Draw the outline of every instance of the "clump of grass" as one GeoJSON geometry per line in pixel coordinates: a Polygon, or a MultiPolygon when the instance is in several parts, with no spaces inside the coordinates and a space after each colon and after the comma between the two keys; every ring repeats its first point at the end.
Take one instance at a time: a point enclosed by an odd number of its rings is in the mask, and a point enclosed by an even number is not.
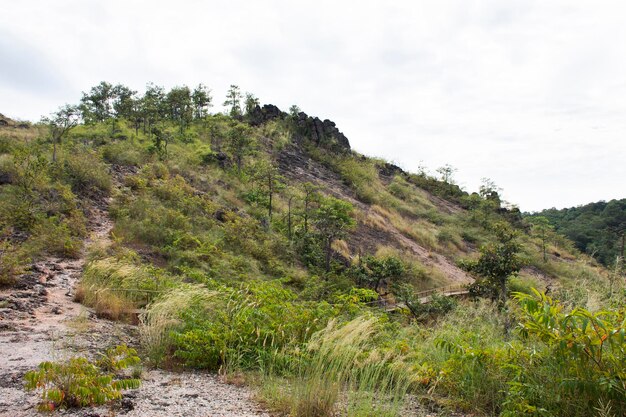
{"type": "Polygon", "coordinates": [[[157,365],[162,363],[167,356],[172,353],[174,343],[171,332],[182,322],[181,313],[193,305],[201,305],[205,306],[213,301],[219,293],[212,291],[200,285],[184,285],[171,290],[166,293],[158,300],[153,303],[144,315],[140,317],[141,324],[140,331],[141,342],[150,360],[157,365]]]}
{"type": "Polygon", "coordinates": [[[296,378],[292,379],[289,389],[265,389],[264,392],[270,404],[281,407],[291,415],[299,417],[319,417],[346,413],[351,416],[380,415],[388,416],[399,415],[402,407],[402,401],[409,387],[410,379],[407,370],[389,353],[385,354],[375,349],[372,341],[378,329],[377,318],[359,317],[342,325],[335,320],[330,321],[327,327],[314,335],[305,350],[305,356],[296,373],[296,378]]]}
{"type": "Polygon", "coordinates": [[[76,299],[88,306],[93,307],[98,315],[115,320],[134,318],[136,308],[144,306],[161,291],[171,286],[171,280],[155,268],[148,268],[135,265],[125,260],[119,260],[115,258],[106,258],[92,261],[88,264],[83,275],[83,279],[76,293],[76,299]]]}

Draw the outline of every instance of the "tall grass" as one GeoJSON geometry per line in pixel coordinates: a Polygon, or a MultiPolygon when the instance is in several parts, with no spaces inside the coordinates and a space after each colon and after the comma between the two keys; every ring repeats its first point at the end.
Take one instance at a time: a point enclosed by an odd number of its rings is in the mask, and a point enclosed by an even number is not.
{"type": "Polygon", "coordinates": [[[269,402],[298,417],[318,417],[334,415],[363,416],[392,416],[401,415],[403,400],[410,384],[409,374],[403,364],[390,353],[385,354],[376,349],[372,341],[378,329],[378,319],[360,317],[343,324],[331,319],[326,328],[316,333],[307,345],[294,376],[290,381],[289,389],[273,389],[264,391],[266,397],[270,397],[269,402]]]}

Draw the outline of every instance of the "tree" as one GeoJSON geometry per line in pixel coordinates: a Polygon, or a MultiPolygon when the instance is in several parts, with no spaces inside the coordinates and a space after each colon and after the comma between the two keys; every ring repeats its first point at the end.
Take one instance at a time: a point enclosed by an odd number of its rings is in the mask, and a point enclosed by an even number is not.
{"type": "Polygon", "coordinates": [[[83,92],[81,100],[81,109],[83,119],[88,123],[102,122],[112,117],[113,111],[114,88],[112,84],[104,81],[94,87],[92,87],[88,94],[83,92]]]}
{"type": "Polygon", "coordinates": [[[53,162],[56,162],[57,148],[57,144],[60,145],[62,140],[80,121],[80,111],[78,107],[73,105],[66,105],[61,107],[49,117],[42,118],[42,123],[46,123],[49,129],[53,146],[53,152],[52,156],[53,162]]]}
{"type": "Polygon", "coordinates": [[[120,84],[118,84],[112,88],[111,92],[112,98],[112,105],[113,113],[115,117],[120,118],[131,119],[133,111],[134,105],[134,99],[137,92],[132,90],[129,88],[120,84]]]}
{"type": "Polygon", "coordinates": [[[320,201],[320,205],[315,214],[315,225],[325,247],[325,268],[328,273],[330,270],[330,263],[332,251],[332,244],[336,239],[340,239],[344,237],[348,230],[354,227],[355,221],[352,214],[353,206],[348,202],[332,197],[325,197],[320,201]]]}
{"type": "Polygon", "coordinates": [[[254,109],[256,107],[260,105],[260,100],[251,93],[247,92],[246,94],[245,105],[245,112],[246,114],[250,114],[254,109]]]}
{"type": "Polygon", "coordinates": [[[241,174],[244,158],[252,153],[254,149],[255,141],[251,133],[252,133],[249,127],[241,123],[235,122],[231,127],[228,133],[228,140],[227,147],[229,151],[233,156],[237,165],[238,173],[241,174]]]}
{"type": "Polygon", "coordinates": [[[366,282],[377,292],[382,283],[388,281],[392,281],[392,283],[400,282],[404,276],[405,272],[405,267],[401,260],[395,257],[391,256],[380,258],[372,256],[366,256],[361,264],[364,274],[360,274],[366,282]]]}
{"type": "Polygon", "coordinates": [[[507,297],[507,286],[509,278],[519,272],[523,264],[518,255],[520,249],[520,245],[517,240],[517,232],[513,230],[505,223],[499,222],[493,226],[496,237],[496,242],[481,247],[479,260],[466,262],[465,266],[469,271],[477,274],[486,280],[487,288],[491,291],[492,298],[499,299],[502,307],[504,307],[507,297]]]}
{"type": "Polygon", "coordinates": [[[309,220],[311,216],[312,208],[314,203],[319,202],[320,198],[319,192],[320,188],[319,186],[310,182],[306,182],[301,185],[301,189],[303,193],[303,209],[302,213],[304,234],[308,234],[308,230],[309,220]]]}
{"type": "Polygon", "coordinates": [[[240,89],[237,85],[231,85],[227,93],[226,99],[223,104],[225,107],[230,107],[229,114],[232,117],[237,117],[241,116],[242,111],[241,106],[242,95],[240,89]]]}
{"type": "Polygon", "coordinates": [[[547,234],[548,232],[553,229],[549,221],[546,217],[542,216],[538,216],[536,217],[532,217],[529,219],[533,227],[533,231],[538,234],[542,242],[542,247],[543,261],[547,263],[547,250],[546,252],[547,234]]]}
{"type": "Polygon", "coordinates": [[[270,162],[265,161],[261,161],[255,165],[253,180],[258,181],[261,189],[268,199],[268,214],[269,224],[271,224],[273,209],[273,197],[276,192],[284,188],[285,180],[276,166],[270,162]]]}
{"type": "Polygon", "coordinates": [[[193,104],[194,112],[194,118],[199,119],[204,118],[207,114],[208,110],[212,104],[212,98],[210,94],[211,90],[202,84],[199,84],[194,90],[191,96],[193,104]]]}
{"type": "Polygon", "coordinates": [[[289,109],[289,113],[292,118],[297,118],[301,110],[298,106],[294,104],[289,109]]]}
{"type": "Polygon", "coordinates": [[[146,90],[142,99],[142,113],[144,121],[144,134],[147,132],[150,136],[152,133],[152,127],[158,123],[165,115],[165,91],[163,87],[150,83],[146,86],[146,90]]]}
{"type": "Polygon", "coordinates": [[[435,170],[441,175],[441,180],[447,184],[453,185],[454,181],[453,176],[457,169],[452,166],[448,164],[447,164],[435,170]]]}
{"type": "Polygon", "coordinates": [[[168,110],[168,114],[171,120],[178,122],[181,135],[188,124],[189,125],[193,116],[193,109],[190,89],[186,86],[181,87],[173,87],[167,94],[165,100],[168,110]]]}

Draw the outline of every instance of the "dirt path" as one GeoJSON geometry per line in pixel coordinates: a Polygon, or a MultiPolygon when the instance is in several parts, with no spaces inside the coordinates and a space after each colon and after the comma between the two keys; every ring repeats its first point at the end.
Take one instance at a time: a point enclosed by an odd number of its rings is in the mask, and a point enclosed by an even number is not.
{"type": "MultiPolygon", "coordinates": [[[[36,367],[42,361],[63,359],[76,354],[91,356],[111,346],[122,343],[133,345],[137,342],[137,327],[96,318],[92,311],[73,301],[73,291],[81,276],[85,263],[85,250],[79,259],[71,260],[50,257],[36,263],[31,272],[23,276],[19,283],[11,289],[0,291],[0,417],[15,417],[40,415],[36,412],[37,394],[24,392],[23,377],[26,372],[36,367]]],[[[246,389],[223,384],[213,375],[201,373],[174,373],[154,370],[144,372],[142,387],[138,390],[126,393],[124,399],[112,407],[102,407],[90,409],[60,411],[59,415],[86,416],[90,417],[124,415],[135,417],[170,416],[200,417],[205,416],[240,417],[268,416],[251,400],[251,393],[246,389]]],[[[113,226],[107,211],[109,200],[105,200],[90,209],[88,216],[90,236],[85,243],[85,249],[96,242],[106,241],[113,226]]]]}

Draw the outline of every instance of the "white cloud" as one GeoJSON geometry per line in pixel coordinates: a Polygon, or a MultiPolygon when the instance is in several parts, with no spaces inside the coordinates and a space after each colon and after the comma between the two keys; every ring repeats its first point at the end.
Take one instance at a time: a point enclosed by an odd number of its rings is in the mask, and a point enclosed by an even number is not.
{"type": "Polygon", "coordinates": [[[574,205],[598,199],[624,198],[626,110],[626,4],[619,1],[480,1],[396,2],[266,1],[185,1],[178,4],[162,1],[19,1],[2,6],[0,52],[0,111],[32,120],[64,103],[79,100],[80,92],[103,80],[121,82],[140,90],[149,81],[168,86],[203,82],[214,89],[217,104],[232,82],[283,108],[295,103],[309,113],[334,120],[360,152],[387,158],[415,171],[421,160],[433,169],[446,163],[459,167],[458,181],[474,190],[482,177],[490,177],[505,189],[505,196],[525,210],[574,205]]]}

